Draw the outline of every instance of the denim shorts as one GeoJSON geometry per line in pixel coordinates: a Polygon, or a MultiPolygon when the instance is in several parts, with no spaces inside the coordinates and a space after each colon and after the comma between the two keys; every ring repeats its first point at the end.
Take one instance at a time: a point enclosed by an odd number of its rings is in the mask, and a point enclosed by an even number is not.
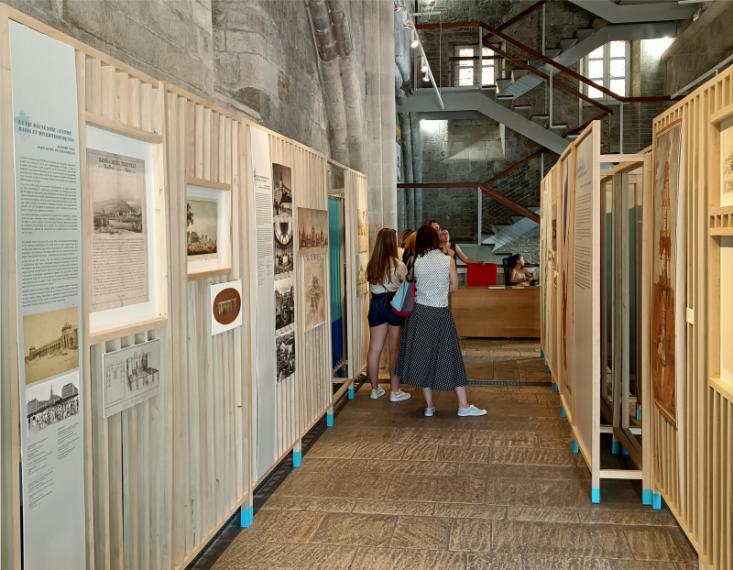
{"type": "Polygon", "coordinates": [[[403,326],[405,319],[395,314],[391,308],[391,301],[394,295],[391,293],[373,294],[372,292],[371,296],[368,314],[368,322],[370,327],[374,327],[379,326],[385,323],[392,326],[403,326]]]}

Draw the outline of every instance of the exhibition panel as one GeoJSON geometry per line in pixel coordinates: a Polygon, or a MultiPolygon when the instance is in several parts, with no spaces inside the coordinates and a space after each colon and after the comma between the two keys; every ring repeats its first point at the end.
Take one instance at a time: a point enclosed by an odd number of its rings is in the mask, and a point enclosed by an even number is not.
{"type": "Polygon", "coordinates": [[[332,424],[334,401],[366,366],[366,297],[360,270],[368,256],[366,177],[345,167],[343,188],[346,246],[343,253],[347,290],[358,302],[347,302],[349,380],[335,397],[332,391],[327,159],[321,154],[173,86],[139,72],[0,3],[1,110],[0,337],[1,368],[0,437],[2,441],[0,561],[3,567],[34,569],[43,567],[156,568],[186,567],[232,515],[241,509],[241,525],[251,525],[253,487],[292,450],[297,467],[302,437],[326,414],[332,424]]]}
{"type": "Polygon", "coordinates": [[[731,241],[733,218],[733,70],[729,69],[715,77],[656,119],[654,123],[654,180],[648,190],[656,205],[648,218],[655,231],[646,241],[646,254],[656,267],[646,289],[649,301],[649,342],[644,347],[650,370],[655,405],[653,409],[653,481],[706,564],[718,569],[733,567],[733,454],[729,453],[733,442],[733,381],[730,362],[730,309],[731,241]],[[670,349],[676,350],[674,358],[668,358],[670,349]]]}

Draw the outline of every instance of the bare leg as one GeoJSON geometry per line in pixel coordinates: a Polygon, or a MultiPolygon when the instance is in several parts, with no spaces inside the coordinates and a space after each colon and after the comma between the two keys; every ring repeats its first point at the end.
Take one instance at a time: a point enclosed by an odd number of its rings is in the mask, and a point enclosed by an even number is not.
{"type": "Polygon", "coordinates": [[[434,407],[432,396],[432,389],[430,388],[422,388],[426,406],[426,408],[430,408],[434,407]]]}
{"type": "Polygon", "coordinates": [[[373,389],[378,389],[379,378],[380,356],[386,340],[388,332],[388,326],[386,323],[375,327],[370,327],[370,337],[367,361],[367,374],[373,389]]]}
{"type": "Polygon", "coordinates": [[[389,325],[388,328],[389,364],[389,370],[391,381],[391,390],[394,394],[400,390],[400,378],[396,374],[396,368],[400,347],[402,335],[402,326],[393,326],[389,325]]]}
{"type": "Polygon", "coordinates": [[[462,386],[460,387],[456,387],[455,390],[458,400],[459,408],[467,408],[469,404],[468,404],[466,388],[462,386]]]}

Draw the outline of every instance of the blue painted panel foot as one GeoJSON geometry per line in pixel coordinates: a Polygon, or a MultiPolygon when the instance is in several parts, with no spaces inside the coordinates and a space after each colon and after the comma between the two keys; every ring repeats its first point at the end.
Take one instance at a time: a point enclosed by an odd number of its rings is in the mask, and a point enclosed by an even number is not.
{"type": "Polygon", "coordinates": [[[628,448],[627,450],[623,445],[621,448],[621,452],[623,456],[629,456],[630,452],[629,454],[628,448]]]}
{"type": "Polygon", "coordinates": [[[544,372],[545,374],[549,374],[552,372],[547,364],[545,364],[544,368],[544,372]]]}
{"type": "Polygon", "coordinates": [[[253,514],[254,516],[253,505],[248,507],[242,507],[240,510],[240,528],[249,528],[253,523],[253,514]]]}
{"type": "Polygon", "coordinates": [[[653,495],[651,490],[647,489],[643,489],[642,492],[642,504],[646,506],[651,506],[652,504],[652,497],[653,495]]]}
{"type": "Polygon", "coordinates": [[[329,429],[330,428],[334,427],[334,415],[331,413],[327,413],[326,418],[326,425],[329,429]]]}
{"type": "Polygon", "coordinates": [[[559,392],[559,388],[557,384],[553,383],[551,386],[551,390],[553,393],[557,393],[559,392]]]}
{"type": "Polygon", "coordinates": [[[660,493],[653,493],[652,498],[652,508],[655,510],[661,510],[662,506],[662,497],[660,493]]]}
{"type": "Polygon", "coordinates": [[[542,350],[540,350],[540,358],[544,358],[545,356],[544,351],[542,350]]]}
{"type": "Polygon", "coordinates": [[[347,394],[348,400],[354,400],[355,398],[355,391],[353,386],[350,386],[348,389],[347,394]]]}
{"type": "Polygon", "coordinates": [[[591,500],[593,504],[600,504],[601,500],[600,488],[592,488],[591,500]]]}
{"type": "Polygon", "coordinates": [[[637,408],[636,413],[636,421],[641,421],[642,417],[642,408],[637,408]]]}
{"type": "Polygon", "coordinates": [[[612,439],[611,451],[612,455],[617,455],[619,452],[619,443],[616,439],[612,439]]]}
{"type": "Polygon", "coordinates": [[[573,454],[576,455],[580,452],[579,446],[577,441],[575,440],[573,440],[571,444],[571,449],[573,454]]]}
{"type": "Polygon", "coordinates": [[[297,469],[301,467],[302,465],[302,451],[293,451],[293,468],[297,469]]]}
{"type": "Polygon", "coordinates": [[[562,418],[566,418],[566,412],[563,406],[561,406],[560,409],[560,417],[562,418]]]}

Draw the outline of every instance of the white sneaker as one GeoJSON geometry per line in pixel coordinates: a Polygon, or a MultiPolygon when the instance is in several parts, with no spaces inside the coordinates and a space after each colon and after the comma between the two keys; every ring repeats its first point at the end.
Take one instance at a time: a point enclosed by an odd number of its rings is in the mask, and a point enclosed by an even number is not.
{"type": "Polygon", "coordinates": [[[424,416],[427,417],[433,417],[433,416],[435,412],[435,407],[426,407],[424,411],[424,416]]]}
{"type": "Polygon", "coordinates": [[[385,391],[380,385],[376,390],[372,389],[370,397],[374,400],[378,399],[385,395],[385,391]]]}
{"type": "Polygon", "coordinates": [[[486,415],[487,411],[484,409],[480,409],[473,405],[470,405],[466,408],[459,408],[457,414],[457,415],[461,417],[480,416],[486,415]]]}
{"type": "Polygon", "coordinates": [[[394,403],[409,400],[411,397],[411,395],[401,390],[396,391],[398,392],[391,392],[390,397],[390,401],[394,403]]]}

